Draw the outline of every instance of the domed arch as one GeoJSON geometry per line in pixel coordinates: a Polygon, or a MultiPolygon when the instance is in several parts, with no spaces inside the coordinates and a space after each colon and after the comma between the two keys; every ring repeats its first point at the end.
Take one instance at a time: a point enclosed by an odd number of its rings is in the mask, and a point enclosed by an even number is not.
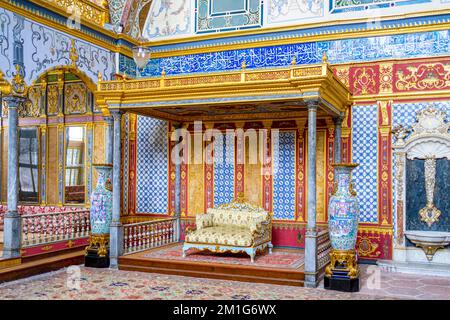
{"type": "Polygon", "coordinates": [[[41,78],[49,73],[58,71],[62,71],[69,72],[73,74],[82,80],[89,90],[94,93],[97,89],[97,84],[93,81],[91,77],[89,76],[84,72],[76,67],[69,65],[58,65],[60,66],[55,66],[46,70],[42,72],[32,80],[31,85],[36,85],[37,83],[41,78]]]}
{"type": "Polygon", "coordinates": [[[97,89],[97,84],[86,73],[74,66],[70,65],[60,65],[48,69],[36,76],[27,87],[27,95],[28,99],[25,117],[35,117],[44,115],[48,116],[63,115],[84,115],[102,113],[97,107],[95,97],[95,93],[97,89]],[[64,94],[60,91],[63,90],[64,94]]]}

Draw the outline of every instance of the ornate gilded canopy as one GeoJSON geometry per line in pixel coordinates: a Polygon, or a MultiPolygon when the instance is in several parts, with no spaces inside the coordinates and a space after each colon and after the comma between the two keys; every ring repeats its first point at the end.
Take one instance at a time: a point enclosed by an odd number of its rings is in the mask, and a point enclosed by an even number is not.
{"type": "Polygon", "coordinates": [[[334,75],[329,65],[325,61],[320,64],[300,66],[294,64],[287,68],[269,69],[246,69],[244,64],[241,70],[224,73],[218,73],[178,76],[166,76],[163,70],[161,77],[130,80],[125,78],[112,81],[99,81],[96,95],[98,104],[107,114],[107,110],[123,110],[167,120],[186,122],[197,120],[210,121],[233,120],[270,119],[282,119],[306,116],[307,104],[316,103],[319,107],[318,116],[337,116],[343,114],[351,102],[351,95],[348,90],[334,75]]]}

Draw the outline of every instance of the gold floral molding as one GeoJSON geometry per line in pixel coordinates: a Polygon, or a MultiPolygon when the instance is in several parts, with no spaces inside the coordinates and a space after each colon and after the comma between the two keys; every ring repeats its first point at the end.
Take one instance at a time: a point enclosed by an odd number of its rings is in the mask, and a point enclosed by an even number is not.
{"type": "Polygon", "coordinates": [[[50,7],[50,9],[54,9],[59,12],[63,11],[64,15],[68,16],[69,18],[76,20],[78,17],[81,20],[92,23],[99,26],[103,26],[105,23],[109,22],[109,11],[107,5],[107,1],[103,1],[103,5],[99,5],[89,0],[30,0],[33,2],[44,7],[50,7]]]}
{"type": "Polygon", "coordinates": [[[406,67],[410,74],[405,74],[403,70],[396,71],[398,80],[396,81],[395,85],[398,90],[408,91],[409,90],[437,90],[446,88],[449,86],[450,78],[450,65],[441,63],[428,63],[417,66],[412,66],[406,67]]]}
{"type": "Polygon", "coordinates": [[[0,92],[2,95],[6,95],[10,94],[11,90],[11,84],[5,79],[5,75],[1,70],[0,72],[0,92]]]}

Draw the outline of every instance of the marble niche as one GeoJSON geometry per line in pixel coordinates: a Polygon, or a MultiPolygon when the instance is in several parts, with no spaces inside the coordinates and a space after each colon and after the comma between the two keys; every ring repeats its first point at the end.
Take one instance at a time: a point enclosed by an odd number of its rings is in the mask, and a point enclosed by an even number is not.
{"type": "Polygon", "coordinates": [[[436,275],[450,275],[450,135],[449,131],[450,127],[445,110],[440,110],[429,104],[428,107],[417,112],[416,121],[410,128],[399,125],[393,127],[394,140],[393,149],[396,192],[394,193],[397,212],[393,256],[393,262],[379,262],[380,265],[389,267],[398,271],[436,275]]]}

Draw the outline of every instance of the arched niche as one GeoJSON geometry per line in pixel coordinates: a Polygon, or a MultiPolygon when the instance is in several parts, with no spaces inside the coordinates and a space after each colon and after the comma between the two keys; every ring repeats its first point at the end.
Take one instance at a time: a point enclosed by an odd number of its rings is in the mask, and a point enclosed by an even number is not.
{"type": "MultiPolygon", "coordinates": [[[[445,110],[440,110],[430,105],[417,113],[416,121],[409,129],[400,125],[393,128],[395,139],[393,149],[395,161],[394,167],[396,187],[395,194],[397,222],[395,236],[394,260],[423,262],[424,257],[422,253],[413,254],[414,248],[408,245],[405,235],[405,231],[413,230],[430,231],[439,231],[438,227],[447,227],[439,224],[447,223],[449,213],[442,209],[442,200],[439,205],[435,204],[445,192],[436,182],[443,180],[442,176],[449,172],[437,173],[437,161],[446,166],[439,166],[446,168],[450,159],[450,135],[449,131],[450,125],[447,121],[447,115],[445,110]],[[421,184],[419,188],[413,190],[411,181],[421,184]],[[417,210],[415,205],[419,203],[417,210]]],[[[450,197],[445,200],[447,204],[450,197]]]]}

